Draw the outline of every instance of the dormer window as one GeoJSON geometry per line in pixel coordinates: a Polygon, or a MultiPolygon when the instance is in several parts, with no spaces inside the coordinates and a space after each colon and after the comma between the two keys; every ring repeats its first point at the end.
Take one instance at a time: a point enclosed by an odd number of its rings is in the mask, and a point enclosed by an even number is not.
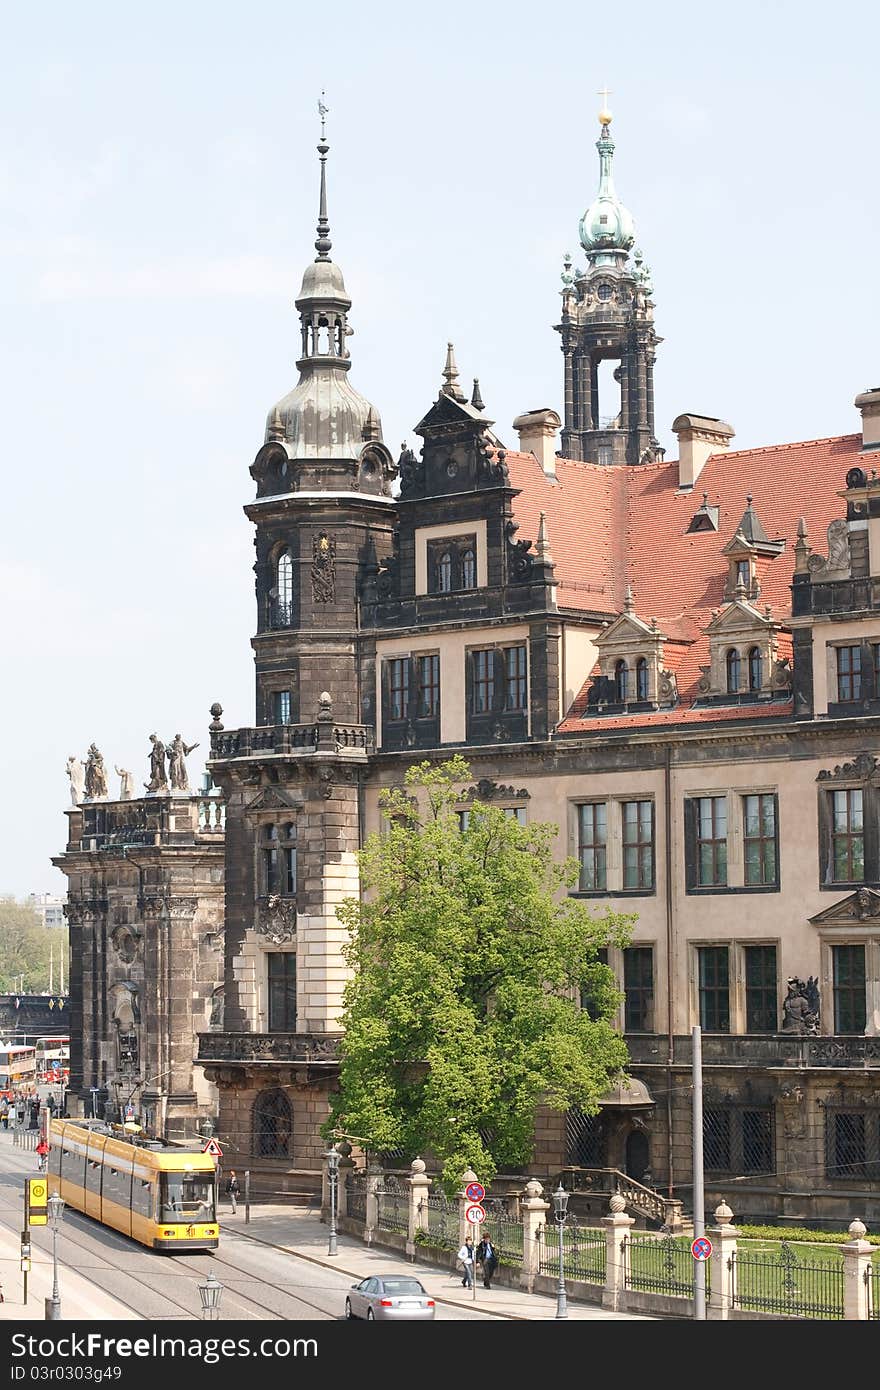
{"type": "Polygon", "coordinates": [[[645,657],[640,657],[636,663],[636,699],[640,702],[644,702],[648,700],[649,679],[648,672],[648,663],[645,657]]]}
{"type": "Polygon", "coordinates": [[[761,652],[758,647],[752,647],[749,652],[748,658],[749,690],[753,692],[761,691],[763,683],[763,661],[761,652]]]}
{"type": "Polygon", "coordinates": [[[733,648],[728,651],[726,659],[726,667],[727,677],[726,688],[728,693],[737,693],[740,687],[740,671],[741,665],[739,651],[733,648]]]}
{"type": "Polygon", "coordinates": [[[443,593],[452,592],[452,557],[451,552],[447,550],[442,553],[437,563],[436,580],[437,592],[443,593]]]}
{"type": "Polygon", "coordinates": [[[444,594],[477,588],[476,536],[472,535],[453,537],[446,537],[441,540],[429,541],[427,546],[428,594],[444,594]]]}
{"type": "Polygon", "coordinates": [[[472,589],[476,587],[476,554],[473,547],[469,547],[462,552],[461,560],[462,578],[462,589],[472,589]]]}
{"type": "Polygon", "coordinates": [[[620,660],[615,663],[615,695],[617,703],[626,703],[628,698],[629,673],[626,661],[620,660]]]}
{"type": "Polygon", "coordinates": [[[751,566],[749,560],[741,560],[736,562],[736,576],[735,581],[736,585],[741,585],[749,592],[751,584],[751,566]]]}

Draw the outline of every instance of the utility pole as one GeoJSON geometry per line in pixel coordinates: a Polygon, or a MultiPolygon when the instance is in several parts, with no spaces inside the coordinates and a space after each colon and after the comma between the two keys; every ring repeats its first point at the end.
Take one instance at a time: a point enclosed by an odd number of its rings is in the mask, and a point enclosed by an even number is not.
{"type": "MultiPolygon", "coordinates": [[[[692,1030],[692,1083],[693,1105],[692,1124],[693,1136],[692,1143],[693,1165],[693,1210],[694,1240],[705,1235],[704,1215],[703,1118],[701,1028],[695,1025],[692,1030]]],[[[694,1320],[706,1320],[706,1261],[694,1259],[694,1320]]]]}
{"type": "Polygon", "coordinates": [[[49,974],[49,991],[50,995],[54,993],[54,944],[50,939],[50,951],[49,974]]]}

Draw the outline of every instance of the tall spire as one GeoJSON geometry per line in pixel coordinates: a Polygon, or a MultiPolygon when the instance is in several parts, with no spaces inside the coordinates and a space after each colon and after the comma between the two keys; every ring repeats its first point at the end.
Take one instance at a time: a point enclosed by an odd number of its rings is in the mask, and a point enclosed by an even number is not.
{"type": "Polygon", "coordinates": [[[622,267],[634,242],[635,234],[633,219],[618,197],[614,186],[612,165],[615,146],[610,134],[612,114],[604,103],[599,115],[601,131],[596,146],[600,164],[599,184],[596,196],[580,222],[580,239],[590,261],[597,265],[616,265],[622,267]]]}
{"type": "Polygon", "coordinates": [[[440,389],[442,394],[448,395],[454,399],[462,402],[466,401],[466,397],[459,386],[458,381],[459,372],[456,364],[453,344],[448,341],[445,366],[443,371],[444,383],[440,389]]]}
{"type": "Polygon", "coordinates": [[[315,260],[326,261],[330,259],[328,254],[332,245],[329,234],[329,222],[327,212],[326,181],[326,157],[330,147],[325,138],[325,118],[329,109],[324,102],[324,91],[317,105],[321,119],[321,138],[317,148],[320,158],[320,196],[318,224],[316,229],[318,234],[315,247],[319,254],[315,260]]]}

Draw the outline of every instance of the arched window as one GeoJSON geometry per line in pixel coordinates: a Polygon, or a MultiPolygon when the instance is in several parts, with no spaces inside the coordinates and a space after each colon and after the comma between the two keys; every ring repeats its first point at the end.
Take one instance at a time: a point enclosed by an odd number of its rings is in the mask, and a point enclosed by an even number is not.
{"type": "Polygon", "coordinates": [[[452,556],[449,550],[443,552],[438,562],[437,571],[437,588],[438,592],[445,593],[451,592],[452,588],[452,556]]]}
{"type": "Polygon", "coordinates": [[[626,661],[620,660],[615,664],[615,688],[617,701],[624,704],[628,698],[628,681],[629,673],[626,661]]]}
{"type": "Polygon", "coordinates": [[[636,665],[636,697],[638,701],[647,701],[649,697],[648,692],[648,664],[646,658],[638,658],[636,665]]]}
{"type": "Polygon", "coordinates": [[[292,1131],[292,1117],[290,1103],[280,1090],[269,1090],[260,1095],[255,1102],[253,1111],[254,1127],[254,1146],[257,1156],[267,1158],[290,1158],[292,1131]]]}
{"type": "Polygon", "coordinates": [[[461,556],[462,582],[462,589],[472,589],[476,587],[476,559],[474,551],[469,548],[464,550],[461,556]]]}
{"type": "Polygon", "coordinates": [[[289,549],[285,549],[278,558],[276,566],[276,592],[273,605],[273,626],[290,626],[292,622],[293,582],[293,563],[289,549]]]}
{"type": "Polygon", "coordinates": [[[763,666],[761,653],[759,647],[754,647],[750,649],[748,658],[749,686],[750,691],[758,691],[762,688],[763,674],[763,666]]]}
{"type": "Polygon", "coordinates": [[[738,693],[740,686],[740,656],[737,649],[730,649],[727,654],[726,660],[727,678],[727,693],[738,693]]]}

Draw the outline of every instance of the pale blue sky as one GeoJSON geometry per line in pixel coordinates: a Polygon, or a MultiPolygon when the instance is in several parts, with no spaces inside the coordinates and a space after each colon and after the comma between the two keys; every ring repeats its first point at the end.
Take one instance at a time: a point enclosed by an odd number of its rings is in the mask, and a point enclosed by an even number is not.
{"type": "Polygon", "coordinates": [[[313,249],[317,196],[317,95],[327,89],[332,250],[353,297],[352,382],[377,406],[394,453],[435,397],[449,337],[467,387],[475,374],[500,438],[515,445],[511,421],[521,410],[561,404],[562,365],[556,333],[561,255],[577,249],[577,224],[596,187],[597,89],[611,87],[616,181],[654,275],[659,350],[655,390],[662,443],[682,410],[722,416],[736,428],[735,448],[856,431],[855,393],[878,382],[876,236],[878,221],[878,9],[873,3],[600,3],[292,4],[46,3],[3,7],[0,182],[4,532],[0,892],[59,891],[65,880],[48,862],[65,842],[66,758],[96,740],[106,759],[146,779],[149,732],[202,742],[188,763],[195,783],[208,742],[209,704],[220,699],[227,728],[253,721],[251,528],[242,513],[268,408],[294,384],[297,335],[293,298],[313,249]]]}

